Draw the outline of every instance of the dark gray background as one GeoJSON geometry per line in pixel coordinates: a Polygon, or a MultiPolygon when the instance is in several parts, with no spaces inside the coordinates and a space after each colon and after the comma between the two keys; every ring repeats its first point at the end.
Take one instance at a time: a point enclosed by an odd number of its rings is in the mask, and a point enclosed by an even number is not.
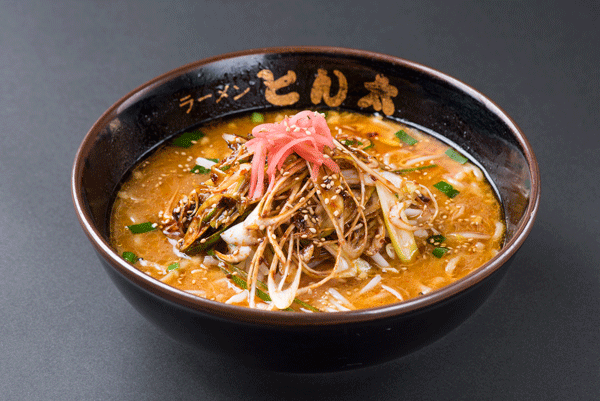
{"type": "Polygon", "coordinates": [[[149,2],[140,1],[0,1],[0,400],[135,400],[148,399],[275,400],[378,400],[382,399],[469,400],[529,400],[600,399],[600,288],[599,136],[600,39],[598,2],[532,1],[480,2],[471,1],[365,2],[310,1],[282,2],[218,1],[149,2]],[[407,357],[379,366],[349,372],[319,375],[274,374],[221,363],[218,359],[174,342],[141,317],[117,291],[101,267],[78,223],[72,206],[69,183],[72,161],[83,136],[104,110],[129,91],[156,76],[184,64],[213,55],[251,48],[284,45],[328,45],[358,48],[398,56],[438,69],[472,86],[491,98],[513,118],[529,139],[538,157],[542,175],[542,201],[536,225],[498,289],[473,317],[440,341],[407,357]]]}

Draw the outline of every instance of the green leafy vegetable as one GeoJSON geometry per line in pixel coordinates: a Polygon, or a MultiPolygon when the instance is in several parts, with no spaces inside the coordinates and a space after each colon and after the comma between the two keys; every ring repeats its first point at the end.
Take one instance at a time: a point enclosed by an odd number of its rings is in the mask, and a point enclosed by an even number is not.
{"type": "Polygon", "coordinates": [[[127,261],[128,262],[133,264],[137,262],[139,258],[133,252],[125,251],[122,255],[123,259],[127,261]]]}
{"type": "Polygon", "coordinates": [[[253,112],[251,115],[251,121],[254,123],[263,123],[264,121],[264,115],[261,113],[257,112],[253,112]]]}
{"type": "Polygon", "coordinates": [[[469,160],[466,158],[461,154],[457,151],[452,148],[450,148],[446,150],[445,154],[453,160],[461,164],[464,164],[469,160]]]}
{"type": "Polygon", "coordinates": [[[178,262],[174,262],[176,263],[171,264],[167,267],[167,271],[170,271],[178,269],[180,266],[178,262]]]}
{"type": "Polygon", "coordinates": [[[423,170],[435,167],[437,167],[437,165],[435,164],[431,164],[427,165],[411,168],[396,170],[392,172],[399,174],[407,173],[415,171],[423,170]]]}
{"type": "Polygon", "coordinates": [[[432,252],[432,253],[435,257],[440,258],[444,256],[449,250],[448,248],[444,247],[436,247],[432,252]]]}
{"type": "Polygon", "coordinates": [[[196,141],[204,137],[206,135],[202,131],[196,130],[195,131],[187,132],[174,139],[173,142],[174,145],[179,147],[188,148],[192,145],[192,141],[196,141]]]}
{"type": "Polygon", "coordinates": [[[140,234],[156,230],[156,223],[146,222],[144,223],[126,226],[133,234],[140,234]]]}
{"type": "Polygon", "coordinates": [[[459,194],[460,192],[457,190],[451,185],[443,181],[441,181],[433,185],[436,188],[446,195],[450,198],[453,198],[459,194]]]}
{"type": "Polygon", "coordinates": [[[215,163],[218,163],[219,161],[219,159],[215,158],[207,158],[207,160],[209,160],[215,163]]]}
{"type": "Polygon", "coordinates": [[[195,165],[190,171],[191,173],[200,174],[206,174],[210,173],[210,169],[208,169],[204,167],[199,165],[195,165]]]}
{"type": "Polygon", "coordinates": [[[409,145],[414,145],[419,142],[418,141],[409,135],[403,130],[400,130],[394,134],[400,140],[405,143],[409,145]]]}

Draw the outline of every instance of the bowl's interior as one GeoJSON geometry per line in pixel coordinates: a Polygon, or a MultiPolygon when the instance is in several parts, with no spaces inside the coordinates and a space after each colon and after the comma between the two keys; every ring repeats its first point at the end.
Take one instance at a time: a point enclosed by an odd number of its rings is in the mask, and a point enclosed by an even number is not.
{"type": "Polygon", "coordinates": [[[523,241],[534,216],[539,196],[539,177],[535,159],[524,136],[508,117],[491,102],[473,89],[438,72],[397,58],[352,50],[303,48],[299,49],[273,49],[222,56],[192,64],[166,74],[142,86],[120,100],[99,119],[85,139],[78,154],[74,172],[75,190],[91,223],[107,244],[109,236],[108,222],[113,196],[121,180],[135,163],[167,138],[190,127],[215,118],[246,111],[282,107],[300,109],[324,109],[334,107],[362,112],[377,112],[438,134],[473,157],[489,175],[503,203],[508,230],[506,240],[507,244],[523,241]]]}

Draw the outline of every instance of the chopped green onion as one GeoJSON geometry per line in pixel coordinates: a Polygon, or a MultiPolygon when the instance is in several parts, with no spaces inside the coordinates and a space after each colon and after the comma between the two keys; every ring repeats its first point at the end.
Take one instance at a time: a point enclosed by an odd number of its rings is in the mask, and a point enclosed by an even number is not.
{"type": "Polygon", "coordinates": [[[178,269],[180,266],[178,262],[176,262],[172,264],[167,267],[167,271],[170,271],[178,269]]]}
{"type": "MultiPolygon", "coordinates": [[[[247,290],[247,282],[231,271],[225,267],[220,263],[219,266],[221,270],[225,273],[227,277],[233,281],[235,285],[239,287],[244,290],[247,290]]],[[[260,289],[256,288],[256,295],[262,300],[266,302],[271,302],[271,299],[269,295],[260,289]]],[[[287,310],[291,310],[289,307],[287,310]]]]}
{"type": "Polygon", "coordinates": [[[355,140],[342,140],[343,144],[347,146],[357,146],[363,145],[363,143],[359,141],[355,140]]]}
{"type": "Polygon", "coordinates": [[[454,189],[455,188],[451,185],[443,181],[441,181],[433,185],[436,188],[449,197],[449,198],[453,198],[460,193],[458,190],[454,189]]]}
{"type": "Polygon", "coordinates": [[[192,141],[196,141],[204,137],[205,135],[204,133],[198,130],[194,130],[196,131],[187,132],[174,139],[173,142],[174,145],[179,147],[188,148],[192,145],[192,141]]]}
{"type": "Polygon", "coordinates": [[[450,148],[446,150],[445,154],[453,160],[461,164],[464,164],[469,160],[466,158],[461,154],[457,151],[452,148],[450,148]]]}
{"type": "Polygon", "coordinates": [[[231,167],[231,165],[227,165],[220,167],[220,170],[225,172],[226,171],[230,169],[231,167]]]}
{"type": "Polygon", "coordinates": [[[204,167],[199,165],[195,165],[190,171],[191,173],[200,174],[206,174],[210,173],[210,169],[208,169],[204,167]]]}
{"type": "Polygon", "coordinates": [[[428,236],[427,242],[431,244],[439,244],[443,243],[446,239],[444,236],[440,235],[433,235],[429,237],[428,236]]]}
{"type": "Polygon", "coordinates": [[[428,165],[411,168],[396,170],[393,171],[393,173],[401,174],[415,171],[427,169],[435,167],[437,167],[437,165],[435,164],[430,164],[428,165]]]}
{"type": "Polygon", "coordinates": [[[126,226],[133,234],[140,234],[156,230],[156,223],[146,222],[144,223],[126,226]]]}
{"type": "Polygon", "coordinates": [[[122,258],[128,262],[133,264],[137,262],[139,258],[132,252],[126,251],[122,253],[122,258]]]}
{"type": "Polygon", "coordinates": [[[374,147],[375,145],[373,141],[370,141],[370,144],[361,150],[366,150],[374,147]]]}
{"type": "Polygon", "coordinates": [[[445,247],[436,247],[432,252],[432,253],[435,257],[440,258],[449,251],[449,249],[445,247]]]}
{"type": "Polygon", "coordinates": [[[215,163],[218,163],[219,161],[219,159],[215,158],[207,158],[207,160],[209,160],[215,163]]]}
{"type": "Polygon", "coordinates": [[[263,123],[264,121],[264,117],[262,113],[257,112],[253,112],[251,115],[251,121],[254,123],[263,123]]]}
{"type": "Polygon", "coordinates": [[[414,145],[419,142],[418,141],[409,135],[403,130],[401,130],[397,132],[396,131],[395,135],[398,139],[405,143],[409,145],[414,145]]]}
{"type": "Polygon", "coordinates": [[[297,304],[306,308],[307,309],[312,311],[313,312],[319,312],[321,311],[317,308],[297,298],[294,298],[293,302],[297,304]]]}

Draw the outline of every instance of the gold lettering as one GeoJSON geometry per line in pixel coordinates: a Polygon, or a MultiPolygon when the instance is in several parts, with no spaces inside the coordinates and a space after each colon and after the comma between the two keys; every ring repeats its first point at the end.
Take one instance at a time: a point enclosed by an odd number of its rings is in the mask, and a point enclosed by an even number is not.
{"type": "Polygon", "coordinates": [[[194,101],[195,100],[191,98],[191,95],[188,95],[184,97],[179,99],[180,100],[180,104],[179,106],[180,108],[185,106],[189,106],[188,107],[186,111],[186,114],[189,114],[192,109],[194,101]]]}
{"type": "Polygon", "coordinates": [[[321,98],[330,107],[335,107],[340,105],[346,98],[348,90],[348,84],[344,75],[339,70],[334,70],[333,73],[338,77],[339,83],[339,89],[336,95],[332,97],[330,95],[332,81],[327,74],[327,71],[323,69],[318,69],[318,73],[311,89],[311,102],[316,105],[321,102],[321,98]]]}
{"type": "Polygon", "coordinates": [[[388,78],[381,74],[376,75],[375,82],[367,82],[363,84],[370,92],[369,94],[361,98],[357,103],[359,107],[363,108],[372,106],[375,111],[380,111],[381,109],[385,115],[392,115],[395,109],[394,104],[391,98],[398,96],[398,89],[394,86],[390,85],[388,78]]]}
{"type": "Polygon", "coordinates": [[[292,84],[296,81],[296,75],[294,71],[289,70],[287,74],[275,80],[272,71],[265,69],[258,72],[257,76],[263,79],[266,87],[265,94],[265,99],[270,103],[274,105],[281,106],[291,105],[295,103],[299,100],[299,94],[296,92],[292,92],[282,95],[277,94],[276,91],[282,88],[284,88],[292,84]]]}

